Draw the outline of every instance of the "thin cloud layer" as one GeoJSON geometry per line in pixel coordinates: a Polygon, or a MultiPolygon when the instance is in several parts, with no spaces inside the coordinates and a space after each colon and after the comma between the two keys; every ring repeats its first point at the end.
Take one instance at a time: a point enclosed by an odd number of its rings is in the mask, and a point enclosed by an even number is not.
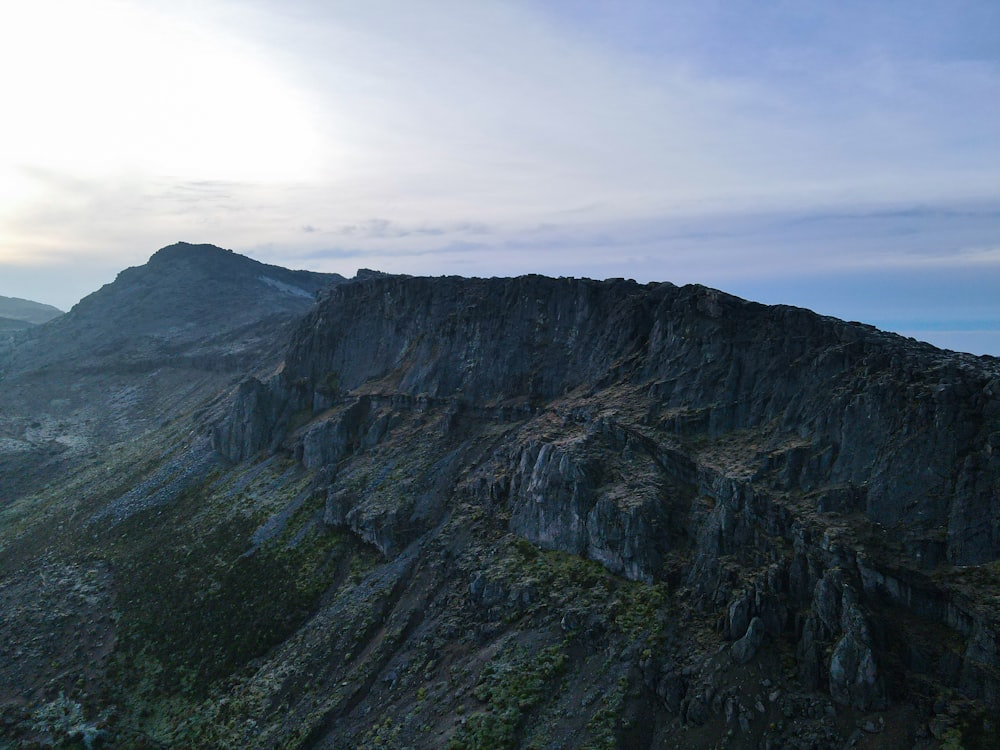
{"type": "MultiPolygon", "coordinates": [[[[988,1],[955,3],[274,2],[271,0],[98,0],[86,14],[68,0],[44,0],[0,11],[0,92],[15,114],[0,124],[0,269],[21,286],[32,264],[50,280],[42,299],[66,307],[85,291],[64,281],[80,263],[112,269],[143,262],[154,249],[175,240],[211,241],[266,260],[351,274],[358,265],[392,272],[513,274],[530,272],[703,282],[754,296],[755,290],[795,289],[794,280],[898,273],[900,279],[974,267],[991,275],[1000,264],[1000,62],[992,30],[1000,27],[1000,6],[988,1]]],[[[900,295],[894,321],[904,323],[916,314],[917,300],[900,295]]],[[[0,270],[0,293],[26,295],[0,270]]],[[[821,307],[825,299],[786,301],[821,307]]]]}

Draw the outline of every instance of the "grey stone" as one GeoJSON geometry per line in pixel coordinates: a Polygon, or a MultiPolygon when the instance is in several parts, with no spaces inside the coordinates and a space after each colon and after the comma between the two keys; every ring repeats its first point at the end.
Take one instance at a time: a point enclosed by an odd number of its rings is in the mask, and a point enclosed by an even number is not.
{"type": "Polygon", "coordinates": [[[728,635],[731,640],[735,640],[743,636],[746,632],[750,621],[751,613],[751,598],[748,592],[743,592],[730,603],[727,612],[728,635]]]}
{"type": "Polygon", "coordinates": [[[765,627],[763,621],[758,617],[754,617],[750,622],[743,637],[734,642],[731,649],[732,657],[738,664],[744,664],[748,662],[755,656],[765,637],[765,627]]]}
{"type": "Polygon", "coordinates": [[[849,705],[862,710],[883,709],[887,704],[884,686],[878,671],[867,625],[862,614],[853,605],[845,615],[848,625],[845,633],[836,644],[830,660],[829,673],[829,691],[834,700],[843,705],[849,705]]]}

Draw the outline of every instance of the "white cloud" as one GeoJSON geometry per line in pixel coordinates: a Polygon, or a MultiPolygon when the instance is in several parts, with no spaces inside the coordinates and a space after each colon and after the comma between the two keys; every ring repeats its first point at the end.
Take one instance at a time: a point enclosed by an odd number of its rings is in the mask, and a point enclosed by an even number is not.
{"type": "Polygon", "coordinates": [[[200,28],[175,15],[166,15],[121,0],[97,0],[83,4],[69,0],[38,0],[4,7],[0,47],[0,86],[6,106],[0,150],[4,161],[59,170],[69,174],[113,176],[122,171],[187,178],[218,176],[264,180],[298,179],[306,174],[321,145],[309,122],[307,109],[295,91],[239,44],[216,29],[200,28]]]}
{"type": "Polygon", "coordinates": [[[547,273],[697,280],[712,283],[835,271],[996,262],[992,254],[967,248],[994,248],[996,222],[912,221],[914,236],[886,234],[906,231],[907,222],[843,218],[895,206],[954,206],[1000,200],[1000,65],[979,39],[975,54],[963,55],[963,22],[942,11],[940,24],[905,9],[890,14],[862,3],[815,6],[785,3],[761,11],[758,3],[580,4],[584,21],[557,5],[479,0],[473,2],[194,0],[39,0],[0,10],[0,91],[14,114],[0,121],[0,262],[80,257],[139,263],[158,247],[180,239],[212,242],[277,262],[317,264],[348,274],[359,264],[412,273],[547,273]],[[826,217],[821,227],[794,223],[806,215],[826,217]]]}

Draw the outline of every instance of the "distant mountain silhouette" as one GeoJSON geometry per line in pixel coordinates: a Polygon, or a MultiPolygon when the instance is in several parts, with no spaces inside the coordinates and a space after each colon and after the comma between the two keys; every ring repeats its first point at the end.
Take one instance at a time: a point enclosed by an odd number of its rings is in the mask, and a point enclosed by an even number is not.
{"type": "Polygon", "coordinates": [[[39,324],[44,323],[63,314],[60,310],[52,306],[23,299],[0,296],[0,318],[4,318],[22,321],[32,324],[39,324]]]}

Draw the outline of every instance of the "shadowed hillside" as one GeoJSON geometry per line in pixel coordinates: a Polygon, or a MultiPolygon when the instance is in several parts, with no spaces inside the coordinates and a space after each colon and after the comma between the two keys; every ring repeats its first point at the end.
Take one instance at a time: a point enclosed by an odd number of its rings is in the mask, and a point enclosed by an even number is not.
{"type": "MultiPolygon", "coordinates": [[[[14,742],[101,743],[113,747],[341,748],[996,747],[1000,701],[1000,361],[950,352],[797,308],[758,305],[700,286],[524,277],[514,279],[406,278],[367,273],[327,288],[279,326],[266,322],[308,286],[224,251],[178,246],[164,250],[47,328],[48,344],[20,347],[0,398],[54,398],[42,374],[75,372],[92,395],[135,387],[142,397],[71,407],[65,424],[125,420],[119,432],[100,432],[107,450],[64,450],[65,472],[46,484],[24,480],[0,512],[0,633],[12,656],[0,665],[0,735],[14,742]],[[122,309],[135,310],[115,349],[90,351],[61,331],[108,330],[122,309]],[[253,314],[211,315],[202,288],[223,308],[247,289],[270,295],[253,314]]],[[[8,465],[35,477],[46,459],[37,451],[8,465]]]]}

